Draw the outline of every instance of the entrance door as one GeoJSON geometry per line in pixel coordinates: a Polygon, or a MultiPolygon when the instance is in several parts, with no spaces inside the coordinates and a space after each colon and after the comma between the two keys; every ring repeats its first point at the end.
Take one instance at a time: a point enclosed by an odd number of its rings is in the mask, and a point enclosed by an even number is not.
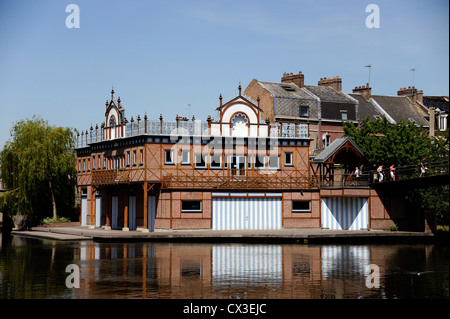
{"type": "Polygon", "coordinates": [[[95,216],[96,214],[96,220],[95,225],[96,227],[100,227],[101,225],[101,201],[102,197],[100,196],[96,196],[96,211],[95,216]]]}
{"type": "Polygon", "coordinates": [[[238,230],[249,229],[253,230],[262,229],[282,229],[282,209],[281,198],[244,198],[213,198],[213,230],[238,230]]]}
{"type": "Polygon", "coordinates": [[[82,195],[81,200],[81,224],[82,226],[86,226],[87,224],[87,195],[82,195]]]}
{"type": "Polygon", "coordinates": [[[150,232],[153,232],[155,228],[156,207],[156,197],[154,196],[148,196],[148,206],[147,210],[148,218],[148,228],[150,232]]]}
{"type": "Polygon", "coordinates": [[[128,220],[129,226],[128,224],[129,230],[135,230],[136,228],[136,196],[130,196],[129,199],[129,216],[128,220]]]}
{"type": "Polygon", "coordinates": [[[234,176],[245,176],[246,174],[246,156],[244,155],[235,155],[231,156],[231,175],[234,176]]]}
{"type": "Polygon", "coordinates": [[[358,197],[327,197],[322,198],[321,207],[321,218],[322,228],[337,230],[368,230],[368,198],[358,197]]]}
{"type": "Polygon", "coordinates": [[[117,228],[118,214],[118,197],[116,196],[112,196],[111,203],[111,215],[112,213],[111,219],[112,217],[111,224],[111,228],[115,229],[117,228]]]}

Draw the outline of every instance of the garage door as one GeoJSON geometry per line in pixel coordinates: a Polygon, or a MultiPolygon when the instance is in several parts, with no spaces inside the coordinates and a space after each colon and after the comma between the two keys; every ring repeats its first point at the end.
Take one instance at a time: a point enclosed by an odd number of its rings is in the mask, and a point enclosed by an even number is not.
{"type": "Polygon", "coordinates": [[[213,198],[213,230],[240,230],[249,229],[253,230],[264,229],[282,229],[281,206],[281,198],[213,198]]]}
{"type": "Polygon", "coordinates": [[[368,230],[368,199],[360,197],[329,197],[327,198],[322,198],[321,207],[321,216],[322,228],[337,230],[368,230]]]}

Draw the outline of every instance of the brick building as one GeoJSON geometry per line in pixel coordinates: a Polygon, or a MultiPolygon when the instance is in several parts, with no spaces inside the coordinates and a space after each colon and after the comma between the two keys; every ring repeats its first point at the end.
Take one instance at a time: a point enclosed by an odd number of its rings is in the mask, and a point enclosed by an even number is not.
{"type": "Polygon", "coordinates": [[[178,117],[172,122],[165,122],[161,114],[159,120],[149,120],[146,115],[127,119],[120,98],[115,99],[113,90],[106,104],[105,122],[82,132],[77,137],[77,184],[80,189],[81,203],[80,221],[83,226],[129,230],[152,231],[156,229],[208,229],[219,230],[300,228],[305,227],[360,230],[378,228],[386,229],[399,221],[408,221],[402,199],[353,183],[351,179],[335,183],[327,178],[335,176],[330,171],[335,164],[359,165],[364,156],[351,141],[338,138],[341,119],[358,121],[358,100],[340,90],[339,79],[322,79],[321,85],[299,87],[294,83],[287,81],[281,84],[255,83],[254,89],[261,92],[252,100],[242,94],[240,85],[238,96],[224,104],[220,95],[217,119],[207,118],[206,122],[196,120],[188,121],[178,117]],[[310,161],[311,148],[316,150],[326,132],[332,137],[327,153],[317,152],[322,170],[318,173],[310,161]],[[264,94],[263,90],[280,94],[264,94]],[[298,114],[289,113],[297,107],[298,114]],[[274,108],[268,107],[270,100],[274,108]]]}
{"type": "Polygon", "coordinates": [[[385,116],[393,125],[401,120],[410,121],[428,128],[429,111],[423,104],[423,92],[414,88],[402,88],[397,92],[397,96],[373,95],[368,84],[354,88],[352,93],[346,93],[342,91],[342,78],[338,76],[330,78],[321,78],[316,85],[305,85],[305,75],[300,71],[298,74],[284,73],[280,82],[267,82],[253,79],[244,91],[245,95],[252,99],[260,98],[260,107],[264,110],[265,118],[271,123],[305,123],[309,125],[310,136],[312,140],[310,151],[313,157],[322,151],[336,139],[343,136],[342,121],[351,121],[357,124],[368,116],[372,120],[385,116]]]}

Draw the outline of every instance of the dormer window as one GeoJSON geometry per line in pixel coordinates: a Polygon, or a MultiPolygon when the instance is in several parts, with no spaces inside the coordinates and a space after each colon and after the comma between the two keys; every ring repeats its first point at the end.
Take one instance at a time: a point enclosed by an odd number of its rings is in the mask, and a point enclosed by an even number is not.
{"type": "Polygon", "coordinates": [[[309,107],[307,106],[300,106],[300,116],[303,117],[309,117],[309,107]]]}

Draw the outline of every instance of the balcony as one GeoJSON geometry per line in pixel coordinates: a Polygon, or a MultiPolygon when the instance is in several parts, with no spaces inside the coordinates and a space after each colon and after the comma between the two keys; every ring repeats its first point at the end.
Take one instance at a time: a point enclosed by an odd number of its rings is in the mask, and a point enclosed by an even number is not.
{"type": "Polygon", "coordinates": [[[170,176],[172,175],[163,177],[162,188],[179,189],[228,189],[251,190],[284,190],[305,189],[318,188],[319,184],[315,178],[301,177],[281,177],[273,175],[247,176],[170,176]]]}
{"type": "Polygon", "coordinates": [[[128,170],[120,169],[115,169],[113,170],[96,170],[92,172],[92,184],[95,185],[110,185],[124,183],[129,183],[130,179],[129,177],[130,172],[128,170]]]}

